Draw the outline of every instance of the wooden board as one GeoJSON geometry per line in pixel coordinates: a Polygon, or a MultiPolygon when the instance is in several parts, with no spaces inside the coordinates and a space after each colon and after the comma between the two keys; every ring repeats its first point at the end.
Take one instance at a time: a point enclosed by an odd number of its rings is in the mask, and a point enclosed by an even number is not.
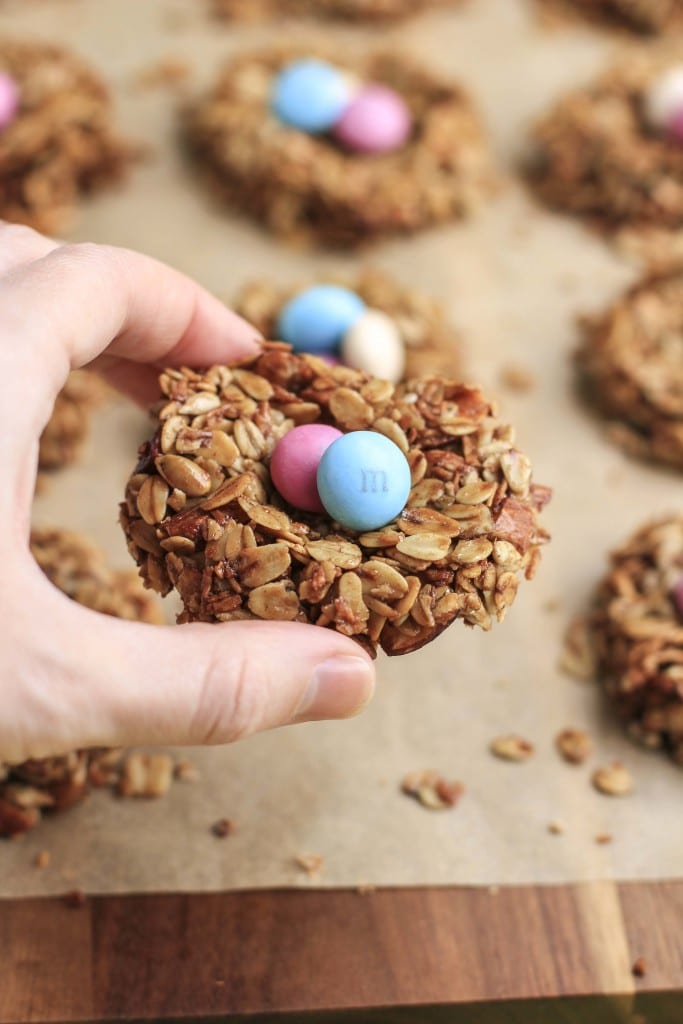
{"type": "Polygon", "coordinates": [[[355,1020],[534,1024],[612,1022],[679,1024],[683,1018],[683,882],[627,884],[598,883],[572,887],[511,888],[494,891],[461,888],[352,891],[271,891],[194,895],[181,894],[90,898],[78,909],[59,899],[11,900],[0,903],[0,1021],[4,1023],[193,1019],[279,1019],[335,1021],[355,1020]],[[646,976],[635,980],[630,966],[641,955],[649,962],[646,976]]]}

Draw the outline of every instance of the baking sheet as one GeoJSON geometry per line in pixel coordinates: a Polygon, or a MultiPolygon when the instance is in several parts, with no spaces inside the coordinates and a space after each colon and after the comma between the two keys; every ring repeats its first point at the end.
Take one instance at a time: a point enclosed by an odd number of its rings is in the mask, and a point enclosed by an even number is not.
{"type": "MultiPolygon", "coordinates": [[[[464,335],[468,376],[498,395],[534,463],[536,478],[556,489],[546,520],[554,535],[535,583],[523,587],[506,623],[487,636],[456,624],[424,651],[398,660],[380,659],[378,699],[361,719],[277,731],[228,748],[188,752],[203,774],[199,784],[176,784],[165,801],[120,801],[103,792],[19,841],[0,844],[0,896],[40,894],[78,887],[88,891],[202,890],[309,884],[325,886],[454,884],[490,885],[671,877],[683,874],[683,818],[678,814],[683,776],[665,757],[640,751],[621,735],[593,686],[569,680],[557,668],[563,632],[570,617],[582,609],[610,549],[646,518],[680,508],[681,478],[631,462],[602,438],[598,426],[573,395],[568,356],[576,340],[572,323],[576,311],[601,309],[635,274],[596,239],[569,220],[543,213],[512,180],[477,220],[379,246],[363,258],[440,297],[464,335]],[[430,813],[398,792],[403,774],[428,767],[463,781],[467,792],[455,810],[430,813]],[[621,758],[635,775],[637,793],[620,801],[600,796],[589,785],[591,767],[621,758]],[[567,725],[584,728],[596,739],[596,756],[578,769],[559,761],[552,736],[567,725]],[[538,751],[526,764],[503,764],[487,752],[493,736],[515,731],[535,742],[538,751]],[[528,367],[537,378],[536,387],[526,394],[505,393],[498,377],[504,363],[528,367]],[[294,862],[301,854],[319,854],[325,863],[313,881],[294,862]],[[221,842],[209,826],[221,816],[235,820],[236,833],[221,842]],[[32,863],[42,848],[51,852],[50,868],[39,872],[32,863]],[[552,836],[546,826],[560,820],[565,833],[552,836]],[[599,832],[613,835],[611,845],[595,844],[599,832]]],[[[0,28],[63,40],[95,61],[118,88],[122,125],[155,149],[155,158],[135,172],[126,190],[88,203],[72,236],[132,246],[168,260],[225,297],[256,275],[288,282],[328,267],[353,268],[353,257],[321,256],[288,249],[211,204],[177,155],[169,90],[132,89],[133,76],[163,58],[186,58],[194,70],[191,89],[205,81],[222,57],[279,35],[274,27],[218,29],[205,20],[202,0],[57,0],[22,2],[3,5],[0,28]]],[[[440,70],[466,80],[483,110],[502,165],[509,168],[524,142],[524,125],[564,88],[591,75],[609,56],[610,37],[589,32],[543,33],[522,0],[472,0],[464,11],[433,14],[375,39],[388,44],[390,35],[440,70]]],[[[35,521],[82,529],[105,547],[117,565],[129,564],[115,510],[138,443],[148,429],[143,415],[119,400],[100,411],[82,464],[61,474],[36,502],[35,521]]],[[[327,28],[356,45],[368,45],[373,33],[327,28]]]]}

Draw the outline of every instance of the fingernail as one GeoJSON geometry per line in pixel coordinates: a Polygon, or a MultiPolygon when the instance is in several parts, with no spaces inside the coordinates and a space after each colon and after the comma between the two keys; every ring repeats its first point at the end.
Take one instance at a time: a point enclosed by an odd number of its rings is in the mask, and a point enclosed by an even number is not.
{"type": "Polygon", "coordinates": [[[373,696],[375,684],[375,675],[373,666],[362,657],[342,656],[324,661],[315,669],[295,716],[296,721],[308,721],[351,717],[361,711],[369,702],[373,696]]]}

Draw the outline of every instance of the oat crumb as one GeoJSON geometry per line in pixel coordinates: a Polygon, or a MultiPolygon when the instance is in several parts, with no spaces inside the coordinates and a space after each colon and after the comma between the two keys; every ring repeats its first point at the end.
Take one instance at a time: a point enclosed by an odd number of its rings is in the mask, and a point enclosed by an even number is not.
{"type": "Polygon", "coordinates": [[[40,850],[36,856],[34,861],[35,867],[41,870],[47,869],[50,865],[51,857],[49,850],[40,850]]]}
{"type": "Polygon", "coordinates": [[[566,827],[564,823],[556,820],[549,823],[547,827],[548,832],[553,835],[561,835],[565,833],[566,827]]]}
{"type": "Polygon", "coordinates": [[[319,876],[324,866],[324,859],[321,855],[315,854],[303,854],[296,856],[295,863],[309,878],[313,879],[319,876]]]}
{"type": "Polygon", "coordinates": [[[500,378],[502,385],[510,390],[522,393],[527,392],[533,389],[536,383],[536,379],[532,372],[522,366],[514,364],[508,364],[501,369],[500,378]]]}
{"type": "Polygon", "coordinates": [[[600,833],[595,836],[595,843],[599,845],[610,845],[613,841],[613,836],[609,833],[600,833]]]}
{"type": "Polygon", "coordinates": [[[512,734],[497,737],[492,740],[489,748],[491,753],[495,756],[501,759],[512,762],[522,762],[528,760],[534,753],[534,745],[529,741],[520,736],[512,734]]]}
{"type": "Polygon", "coordinates": [[[223,839],[234,833],[235,829],[234,822],[230,819],[226,818],[222,818],[215,821],[211,827],[211,832],[215,837],[223,839]]]}
{"type": "Polygon", "coordinates": [[[648,972],[648,964],[646,959],[641,956],[635,960],[632,966],[632,973],[635,977],[640,978],[645,977],[648,972]]]}

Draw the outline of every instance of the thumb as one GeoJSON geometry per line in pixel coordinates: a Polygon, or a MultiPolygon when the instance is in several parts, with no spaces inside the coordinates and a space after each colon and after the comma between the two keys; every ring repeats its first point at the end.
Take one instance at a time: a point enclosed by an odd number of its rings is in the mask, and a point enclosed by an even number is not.
{"type": "MultiPolygon", "coordinates": [[[[262,730],[297,722],[350,717],[365,707],[374,692],[374,669],[371,660],[355,642],[330,630],[303,624],[253,621],[161,627],[133,623],[103,616],[78,606],[55,591],[49,632],[43,635],[39,648],[42,670],[30,672],[33,680],[49,680],[49,686],[30,685],[23,740],[32,749],[16,751],[7,760],[44,756],[82,747],[145,744],[191,745],[228,743],[262,730]]],[[[27,696],[25,681],[19,699],[27,696]]],[[[36,655],[35,634],[30,649],[36,655]]]]}

